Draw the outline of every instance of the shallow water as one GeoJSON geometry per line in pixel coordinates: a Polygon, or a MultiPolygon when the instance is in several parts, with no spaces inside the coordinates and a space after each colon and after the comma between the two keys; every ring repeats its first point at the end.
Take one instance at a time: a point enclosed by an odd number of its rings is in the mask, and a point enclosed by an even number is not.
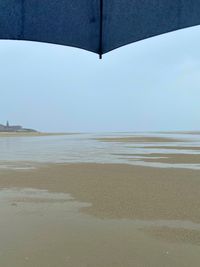
{"type": "MultiPolygon", "coordinates": [[[[199,267],[200,257],[200,222],[189,215],[180,219],[175,216],[167,217],[157,216],[148,218],[140,217],[117,217],[110,218],[105,216],[99,217],[83,211],[93,207],[96,203],[86,199],[73,198],[71,194],[51,192],[47,190],[24,188],[30,186],[21,184],[19,188],[5,188],[0,190],[0,266],[31,267],[39,266],[52,267],[94,267],[106,267],[111,266],[120,267],[144,266],[153,267],[157,266],[176,267],[199,267]]],[[[128,133],[124,134],[112,133],[114,134],[83,134],[60,136],[32,137],[0,137],[0,168],[25,169],[37,168],[37,165],[49,163],[86,162],[109,163],[122,163],[169,168],[195,168],[200,169],[200,164],[195,164],[190,162],[182,164],[170,163],[159,163],[159,158],[166,158],[169,154],[182,155],[200,155],[200,135],[174,134],[155,134],[151,133],[135,134],[128,133]],[[177,139],[168,142],[164,141],[154,142],[147,141],[117,142],[104,142],[97,139],[102,138],[127,137],[126,136],[164,137],[177,139]],[[162,156],[156,157],[155,162],[144,162],[152,152],[162,156]]],[[[100,212],[103,207],[102,202],[112,208],[112,202],[107,196],[103,187],[100,196],[100,212]]],[[[122,203],[126,200],[127,190],[116,199],[121,200],[113,203],[123,214],[122,203]]],[[[7,172],[12,174],[6,178],[11,180],[13,174],[24,174],[27,179],[27,173],[34,173],[40,177],[45,174],[36,172],[7,172]]],[[[176,205],[176,201],[171,204],[167,196],[164,208],[170,213],[170,205],[176,205]]],[[[89,184],[85,179],[78,190],[85,190],[85,186],[89,188],[89,184]]],[[[194,207],[194,213],[198,213],[198,192],[194,207]]],[[[134,204],[128,196],[128,207],[134,210],[134,204]]],[[[90,195],[96,194],[96,182],[94,187],[90,187],[90,195]]],[[[142,191],[146,190],[147,195],[153,187],[146,187],[142,185],[142,191]]],[[[66,183],[65,188],[66,192],[73,193],[70,189],[70,183],[66,183]]],[[[114,188],[123,187],[123,183],[116,184],[112,179],[114,188]]],[[[163,188],[158,189],[158,195],[166,188],[162,181],[163,188]]],[[[152,207],[158,210],[159,206],[156,201],[152,207]]],[[[47,172],[47,177],[50,184],[53,182],[47,172]]],[[[140,208],[142,214],[145,208],[143,204],[140,208]]],[[[188,212],[183,203],[184,213],[188,212]]],[[[115,190],[111,190],[108,194],[114,194],[115,190]]],[[[162,204],[158,214],[162,214],[162,204]]],[[[45,187],[40,188],[49,188],[45,181],[45,187]]],[[[137,186],[130,183],[130,187],[137,186]]],[[[195,191],[189,192],[194,195],[195,191]]],[[[129,169],[129,166],[122,166],[129,169]]],[[[133,190],[133,195],[137,192],[133,190]]],[[[52,187],[55,190],[54,183],[52,187]]]]}
{"type": "Polygon", "coordinates": [[[188,163],[180,164],[160,163],[158,156],[158,161],[152,162],[145,162],[145,157],[152,153],[162,154],[162,157],[167,157],[168,154],[173,154],[200,155],[200,138],[200,134],[162,133],[104,133],[99,134],[78,134],[53,136],[27,137],[0,137],[0,168],[25,169],[35,168],[37,164],[52,163],[90,162],[93,163],[123,163],[135,165],[139,165],[169,168],[179,168],[200,169],[200,163],[188,163]],[[177,140],[169,142],[162,141],[158,142],[143,142],[139,141],[135,142],[107,142],[99,141],[98,138],[133,137],[142,137],[158,137],[173,138],[177,140]],[[194,150],[191,147],[199,148],[194,150]],[[185,149],[176,149],[182,147],[185,149]]]}

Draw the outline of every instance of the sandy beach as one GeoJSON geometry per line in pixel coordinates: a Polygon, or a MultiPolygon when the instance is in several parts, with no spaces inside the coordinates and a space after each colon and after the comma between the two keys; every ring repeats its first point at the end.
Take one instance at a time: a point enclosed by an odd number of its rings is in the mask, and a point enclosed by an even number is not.
{"type": "Polygon", "coordinates": [[[63,135],[76,134],[74,133],[61,133],[57,132],[59,133],[38,132],[0,132],[0,138],[3,137],[35,137],[39,136],[37,137],[44,136],[56,136],[63,135]]]}
{"type": "MultiPolygon", "coordinates": [[[[163,168],[113,163],[97,163],[93,162],[77,163],[47,163],[36,164],[33,169],[20,169],[0,168],[0,266],[31,267],[39,266],[50,267],[80,267],[111,267],[133,266],[142,267],[158,267],[162,266],[171,267],[199,267],[200,259],[200,169],[163,168]]],[[[200,159],[198,155],[171,154],[163,154],[168,162],[195,163],[200,159]]],[[[158,153],[156,161],[165,160],[162,153],[158,153]]],[[[152,137],[147,138],[151,147],[152,137]]],[[[169,147],[171,147],[173,142],[170,138],[169,147]]],[[[163,147],[162,141],[158,146],[163,147]]],[[[189,147],[197,148],[194,144],[189,147]]],[[[155,143],[160,142],[160,137],[155,143]]],[[[14,166],[19,166],[17,161],[14,166]]]]}
{"type": "Polygon", "coordinates": [[[0,188],[15,189],[31,188],[43,190],[47,190],[53,194],[64,193],[70,194],[74,200],[67,200],[70,206],[75,200],[79,203],[87,203],[87,205],[78,207],[79,213],[73,206],[70,214],[66,213],[65,207],[57,209],[52,207],[52,197],[48,200],[43,199],[42,195],[38,198],[27,196],[14,197],[10,202],[2,204],[4,212],[6,206],[11,210],[7,219],[3,219],[6,227],[1,227],[1,251],[6,251],[0,258],[1,266],[12,266],[15,262],[15,266],[36,266],[39,262],[45,264],[42,266],[55,266],[58,261],[60,266],[66,266],[66,254],[73,255],[67,258],[67,266],[178,266],[199,266],[200,258],[200,211],[199,198],[200,186],[200,171],[159,169],[126,165],[104,164],[58,164],[42,167],[36,170],[18,171],[0,171],[0,188]],[[16,226],[17,234],[11,237],[10,234],[16,226]],[[13,245],[2,241],[7,240],[8,236],[13,245]],[[34,220],[30,223],[30,217],[34,215],[34,220]],[[28,232],[24,236],[24,229],[28,232]],[[19,240],[12,240],[18,236],[19,240]],[[29,247],[25,246],[28,241],[29,247]],[[80,217],[78,221],[76,216],[80,217]]]}
{"type": "Polygon", "coordinates": [[[98,141],[107,142],[123,142],[127,143],[138,142],[142,142],[147,143],[156,142],[160,143],[158,142],[181,142],[181,140],[179,139],[163,137],[157,137],[151,136],[153,137],[143,136],[133,136],[135,137],[130,136],[128,137],[115,137],[97,138],[98,141]]]}

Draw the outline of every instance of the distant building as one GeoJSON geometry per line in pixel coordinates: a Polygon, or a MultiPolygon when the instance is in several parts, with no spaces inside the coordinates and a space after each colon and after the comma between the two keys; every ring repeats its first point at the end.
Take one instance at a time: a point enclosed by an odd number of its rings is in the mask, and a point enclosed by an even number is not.
{"type": "Polygon", "coordinates": [[[10,125],[8,121],[7,120],[6,125],[0,124],[0,132],[37,132],[36,130],[32,129],[28,129],[21,127],[23,126],[17,125],[10,125]]]}

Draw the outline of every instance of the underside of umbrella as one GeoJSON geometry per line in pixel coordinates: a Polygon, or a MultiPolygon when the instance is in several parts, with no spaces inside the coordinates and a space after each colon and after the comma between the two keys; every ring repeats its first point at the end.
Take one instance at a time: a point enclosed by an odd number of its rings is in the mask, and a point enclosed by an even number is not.
{"type": "Polygon", "coordinates": [[[164,33],[200,24],[200,0],[0,0],[0,39],[25,40],[51,43],[81,48],[101,55],[121,46],[164,33]]]}

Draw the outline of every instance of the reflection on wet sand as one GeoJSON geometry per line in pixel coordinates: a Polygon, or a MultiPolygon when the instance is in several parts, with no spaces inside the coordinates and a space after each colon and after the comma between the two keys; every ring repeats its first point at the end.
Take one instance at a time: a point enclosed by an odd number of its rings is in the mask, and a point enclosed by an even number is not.
{"type": "MultiPolygon", "coordinates": [[[[179,147],[179,143],[175,142],[156,142],[151,139],[141,138],[143,143],[131,140],[133,147],[129,151],[130,141],[116,141],[109,142],[95,141],[85,141],[85,137],[79,140],[75,139],[64,139],[54,139],[59,145],[74,143],[91,145],[90,149],[83,145],[79,158],[83,158],[87,154],[86,160],[90,161],[94,154],[94,160],[90,163],[69,163],[70,153],[74,149],[66,147],[66,153],[58,154],[59,162],[61,154],[66,163],[46,163],[29,161],[23,162],[21,157],[19,161],[8,160],[0,170],[0,266],[7,267],[33,267],[37,266],[52,267],[109,267],[126,267],[139,266],[158,267],[162,266],[169,267],[199,267],[200,259],[200,207],[199,203],[200,191],[200,169],[188,169],[195,164],[198,165],[200,157],[196,150],[191,154],[185,154],[185,150],[166,152],[165,150],[173,146],[179,147]],[[137,160],[137,158],[146,165],[150,161],[155,161],[155,168],[144,166],[121,164],[137,160]],[[168,164],[168,168],[157,168],[159,163],[168,164]],[[170,168],[179,164],[179,168],[170,168]],[[108,163],[116,160],[115,164],[108,163]],[[151,152],[159,146],[157,151],[151,152]],[[98,159],[100,163],[93,163],[98,159]],[[105,157],[106,164],[102,163],[105,157]],[[121,158],[126,158],[119,163],[121,158]]],[[[54,144],[48,152],[56,151],[54,144]]],[[[186,141],[182,141],[180,145],[186,147],[186,141]]],[[[74,157],[78,160],[78,147],[74,157]]],[[[47,149],[53,139],[49,139],[47,149]]],[[[190,147],[198,147],[193,145],[188,142],[190,147]]]]}
{"type": "Polygon", "coordinates": [[[196,158],[199,153],[200,156],[200,135],[182,134],[169,133],[165,134],[152,133],[150,134],[144,133],[140,135],[127,133],[121,134],[112,133],[110,134],[58,134],[43,136],[34,136],[24,137],[19,135],[15,136],[0,137],[0,169],[20,169],[35,168],[38,164],[59,163],[79,163],[83,162],[88,163],[127,164],[169,168],[171,167],[195,169],[200,169],[200,163],[196,158]],[[173,158],[171,162],[159,161],[159,157],[166,158],[168,154],[172,154],[173,158]],[[193,155],[193,158],[187,158],[179,160],[179,154],[193,155]],[[144,160],[151,154],[156,154],[150,159],[144,160]]]}
{"type": "MultiPolygon", "coordinates": [[[[200,224],[189,221],[162,220],[114,219],[110,219],[107,215],[103,219],[78,212],[80,209],[84,209],[91,206],[91,203],[85,203],[75,200],[71,195],[64,193],[54,193],[46,190],[25,188],[25,189],[10,188],[0,190],[0,210],[1,214],[0,225],[0,233],[1,237],[0,248],[1,253],[0,262],[1,266],[9,267],[14,266],[19,267],[28,266],[32,267],[41,265],[51,267],[59,266],[62,267],[67,266],[72,267],[81,266],[96,267],[119,266],[148,266],[152,267],[157,266],[198,266],[200,258],[199,253],[200,224]]],[[[66,186],[63,191],[67,189],[67,181],[66,186]]]]}
{"type": "Polygon", "coordinates": [[[158,136],[150,136],[143,134],[143,136],[139,136],[135,135],[134,136],[118,137],[111,137],[97,138],[98,141],[103,142],[113,143],[117,146],[121,146],[119,144],[133,144],[128,146],[129,150],[127,149],[122,152],[124,153],[112,153],[113,156],[116,156],[123,161],[128,161],[128,163],[140,166],[158,167],[165,168],[177,168],[200,169],[200,153],[199,136],[197,132],[195,138],[184,139],[184,134],[188,135],[192,133],[179,133],[179,138],[175,138],[175,134],[170,136],[169,132],[167,137],[161,134],[158,136]]]}

